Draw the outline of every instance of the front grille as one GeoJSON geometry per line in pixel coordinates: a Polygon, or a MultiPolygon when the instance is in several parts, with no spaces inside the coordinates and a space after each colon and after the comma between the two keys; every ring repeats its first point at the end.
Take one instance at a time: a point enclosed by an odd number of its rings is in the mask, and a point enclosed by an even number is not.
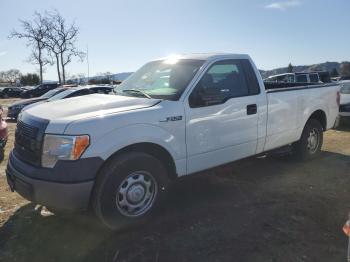
{"type": "Polygon", "coordinates": [[[33,123],[29,124],[19,120],[17,124],[15,135],[15,143],[14,152],[18,158],[24,161],[39,167],[41,160],[41,154],[43,137],[44,131],[46,128],[46,121],[44,125],[35,121],[30,121],[33,123]]]}
{"type": "Polygon", "coordinates": [[[23,136],[28,136],[30,138],[36,138],[37,132],[38,134],[38,128],[34,127],[24,123],[21,121],[20,120],[17,124],[17,129],[16,131],[20,134],[25,135],[23,136]]]}

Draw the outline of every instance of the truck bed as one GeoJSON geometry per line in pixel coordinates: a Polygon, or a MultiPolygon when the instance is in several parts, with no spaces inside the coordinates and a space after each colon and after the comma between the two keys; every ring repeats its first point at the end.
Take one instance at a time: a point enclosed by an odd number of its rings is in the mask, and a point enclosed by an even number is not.
{"type": "Polygon", "coordinates": [[[320,86],[329,85],[329,84],[311,83],[290,83],[278,82],[264,81],[265,89],[266,90],[283,89],[288,88],[305,87],[303,88],[310,86],[320,86]]]}
{"type": "Polygon", "coordinates": [[[268,116],[267,131],[265,147],[265,151],[298,141],[300,138],[304,127],[310,116],[310,112],[320,111],[321,114],[325,114],[323,125],[324,131],[334,126],[335,120],[338,114],[339,108],[337,102],[337,90],[340,87],[335,83],[320,84],[296,85],[293,83],[265,83],[268,103],[268,116]]]}

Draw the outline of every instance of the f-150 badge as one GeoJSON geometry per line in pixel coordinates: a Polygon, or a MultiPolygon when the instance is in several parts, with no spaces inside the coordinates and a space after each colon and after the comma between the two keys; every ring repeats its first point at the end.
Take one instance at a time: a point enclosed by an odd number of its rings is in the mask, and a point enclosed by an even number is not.
{"type": "Polygon", "coordinates": [[[175,121],[181,121],[183,117],[184,116],[169,116],[171,117],[167,117],[164,119],[160,120],[160,122],[164,122],[175,121]]]}

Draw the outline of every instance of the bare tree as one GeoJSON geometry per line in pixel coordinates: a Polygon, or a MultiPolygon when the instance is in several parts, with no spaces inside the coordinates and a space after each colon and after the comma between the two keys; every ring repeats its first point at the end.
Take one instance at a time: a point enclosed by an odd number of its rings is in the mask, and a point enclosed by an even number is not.
{"type": "Polygon", "coordinates": [[[22,75],[20,71],[17,69],[12,69],[5,71],[1,71],[0,73],[0,77],[1,81],[6,82],[13,84],[18,80],[20,79],[22,75]]]}
{"type": "Polygon", "coordinates": [[[45,31],[46,32],[44,40],[44,45],[48,50],[50,56],[54,61],[55,59],[59,83],[62,83],[61,79],[60,62],[60,43],[59,38],[56,31],[54,31],[54,23],[48,18],[47,17],[44,21],[45,31]]]}
{"type": "Polygon", "coordinates": [[[33,49],[30,55],[26,61],[30,63],[35,65],[38,64],[39,66],[39,74],[42,75],[46,72],[45,66],[48,65],[52,65],[54,64],[52,59],[51,57],[46,55],[44,56],[42,55],[42,51],[40,54],[37,49],[33,49]],[[41,65],[43,65],[40,67],[39,61],[41,61],[41,65]]]}
{"type": "Polygon", "coordinates": [[[112,73],[108,71],[102,74],[106,79],[108,79],[109,82],[113,81],[112,80],[112,73]]]}
{"type": "Polygon", "coordinates": [[[81,73],[77,74],[77,76],[79,80],[79,84],[86,84],[87,83],[87,79],[85,74],[84,73],[81,73]]]}
{"type": "Polygon", "coordinates": [[[23,38],[27,40],[27,45],[33,47],[33,51],[30,57],[31,62],[39,65],[40,82],[43,83],[43,67],[49,63],[44,53],[45,46],[44,42],[47,28],[45,25],[45,19],[39,12],[35,12],[33,16],[34,17],[32,21],[20,20],[22,28],[22,32],[17,31],[13,30],[9,36],[9,38],[17,38],[21,39],[23,38]]]}
{"type": "Polygon", "coordinates": [[[76,26],[74,22],[72,24],[68,25],[65,20],[60,14],[56,9],[55,11],[47,14],[47,19],[46,28],[48,29],[46,35],[46,44],[49,50],[56,60],[58,75],[61,83],[61,76],[60,72],[59,65],[61,66],[62,78],[62,83],[65,84],[66,80],[66,66],[71,62],[74,57],[78,57],[82,62],[85,56],[85,53],[77,49],[76,44],[77,39],[79,31],[78,27],[76,26]]]}
{"type": "Polygon", "coordinates": [[[0,71],[0,82],[5,82],[5,71],[0,71]]]}

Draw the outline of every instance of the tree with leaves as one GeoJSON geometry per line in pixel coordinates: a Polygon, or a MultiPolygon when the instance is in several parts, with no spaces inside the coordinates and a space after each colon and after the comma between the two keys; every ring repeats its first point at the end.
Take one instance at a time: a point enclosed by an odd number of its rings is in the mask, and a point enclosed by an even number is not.
{"type": "Polygon", "coordinates": [[[21,85],[25,86],[28,85],[32,86],[34,85],[38,85],[40,81],[40,80],[39,76],[37,74],[33,74],[29,73],[25,75],[22,75],[20,79],[21,85]]]}
{"type": "Polygon", "coordinates": [[[293,73],[294,72],[294,68],[292,64],[290,62],[287,68],[287,73],[293,73]]]}
{"type": "Polygon", "coordinates": [[[35,12],[33,16],[33,20],[31,21],[24,20],[20,20],[22,31],[13,30],[9,36],[10,40],[11,38],[26,39],[27,41],[27,45],[32,47],[32,51],[31,55],[29,59],[32,63],[39,65],[40,83],[44,82],[43,81],[43,70],[44,66],[50,63],[49,58],[48,60],[44,51],[45,47],[45,40],[47,27],[45,25],[45,19],[39,12],[35,12]]]}

